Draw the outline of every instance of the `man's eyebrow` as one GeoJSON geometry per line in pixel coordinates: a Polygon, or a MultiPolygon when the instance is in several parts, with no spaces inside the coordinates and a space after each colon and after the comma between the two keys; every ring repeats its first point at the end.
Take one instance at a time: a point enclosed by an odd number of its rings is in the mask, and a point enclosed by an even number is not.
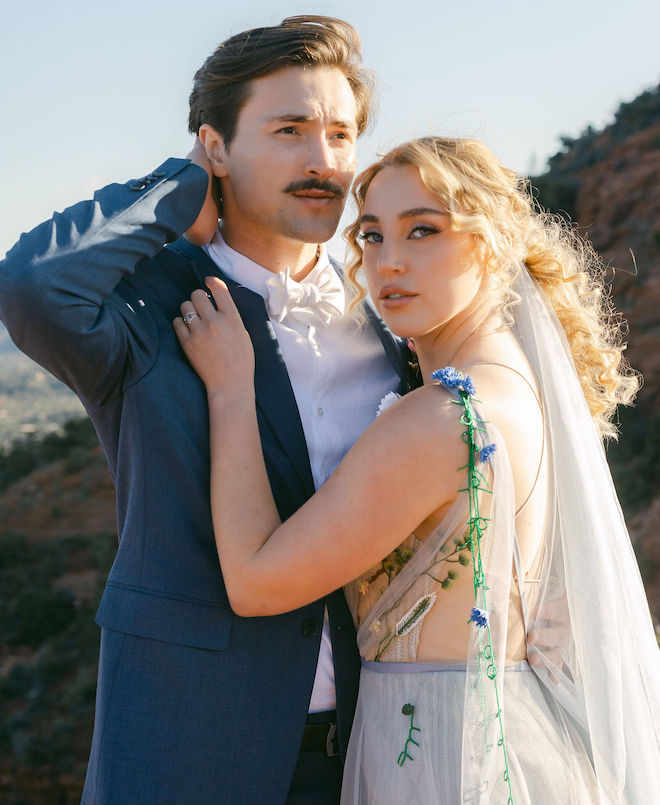
{"type": "MultiPolygon", "coordinates": [[[[444,211],[432,208],[424,207],[419,207],[403,211],[396,216],[400,219],[403,219],[411,217],[416,217],[420,215],[429,214],[448,216],[448,213],[444,211]]],[[[370,214],[365,214],[360,218],[358,223],[377,223],[378,219],[377,216],[370,214]]]]}
{"type": "MultiPolygon", "coordinates": [[[[266,119],[267,123],[279,122],[292,123],[305,123],[314,121],[315,117],[308,115],[303,115],[295,113],[283,113],[266,119]]],[[[340,119],[331,121],[331,125],[339,128],[350,129],[356,129],[356,123],[340,119]]]]}
{"type": "Polygon", "coordinates": [[[268,118],[266,122],[286,122],[303,123],[311,121],[312,117],[307,115],[303,115],[291,113],[283,113],[285,114],[278,115],[268,118]]]}

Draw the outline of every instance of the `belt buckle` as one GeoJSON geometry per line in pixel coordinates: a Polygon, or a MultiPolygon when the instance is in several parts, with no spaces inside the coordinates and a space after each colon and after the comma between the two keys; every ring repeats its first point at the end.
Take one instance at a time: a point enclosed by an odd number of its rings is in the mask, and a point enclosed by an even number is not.
{"type": "Polygon", "coordinates": [[[336,735],[337,727],[336,723],[330,723],[328,732],[326,738],[326,753],[329,758],[335,757],[339,755],[339,751],[334,749],[333,743],[336,735]]]}

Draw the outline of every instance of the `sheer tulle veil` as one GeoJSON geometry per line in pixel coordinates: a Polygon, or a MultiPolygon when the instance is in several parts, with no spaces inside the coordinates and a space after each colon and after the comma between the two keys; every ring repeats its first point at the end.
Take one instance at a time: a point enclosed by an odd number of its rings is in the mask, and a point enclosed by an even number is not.
{"type": "MultiPolygon", "coordinates": [[[[563,647],[561,659],[543,646],[528,642],[528,655],[535,654],[535,668],[550,697],[575,722],[592,757],[602,802],[651,803],[660,795],[660,656],[643,585],[604,452],[581,389],[562,328],[528,272],[523,267],[513,286],[522,299],[514,309],[515,329],[525,353],[537,377],[543,401],[552,485],[538,598],[529,614],[529,628],[560,620],[557,644],[563,647]]],[[[495,522],[493,536],[496,541],[499,525],[495,522]]]]}

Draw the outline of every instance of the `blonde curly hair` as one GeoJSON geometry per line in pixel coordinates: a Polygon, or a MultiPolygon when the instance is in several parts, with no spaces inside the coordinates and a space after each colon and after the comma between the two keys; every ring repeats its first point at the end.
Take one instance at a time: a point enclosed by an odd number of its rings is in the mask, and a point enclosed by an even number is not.
{"type": "Polygon", "coordinates": [[[554,310],[566,334],[578,376],[593,418],[603,438],[616,438],[617,430],[612,421],[617,405],[631,403],[641,382],[623,358],[622,319],[614,310],[611,295],[604,281],[604,266],[589,243],[581,238],[562,218],[543,211],[533,198],[529,182],[503,167],[483,143],[475,140],[427,137],[399,145],[358,175],[352,192],[359,211],[356,220],[345,232],[351,252],[346,274],[356,288],[355,306],[367,293],[356,278],[362,262],[359,220],[370,183],[379,172],[387,167],[412,165],[416,167],[425,186],[438,197],[448,212],[453,229],[472,234],[486,245],[488,272],[499,289],[502,308],[508,316],[517,299],[508,291],[511,283],[523,265],[538,283],[554,310]]]}

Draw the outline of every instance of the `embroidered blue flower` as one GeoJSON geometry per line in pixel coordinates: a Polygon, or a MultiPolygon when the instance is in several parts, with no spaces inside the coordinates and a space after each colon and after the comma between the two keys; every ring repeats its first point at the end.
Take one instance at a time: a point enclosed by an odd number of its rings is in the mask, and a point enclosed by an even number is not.
{"type": "Polygon", "coordinates": [[[476,388],[470,376],[466,375],[463,382],[463,389],[469,397],[474,397],[476,394],[476,388]]]}
{"type": "Polygon", "coordinates": [[[449,390],[454,389],[458,389],[464,391],[467,396],[472,397],[476,394],[476,389],[470,377],[453,367],[449,366],[442,369],[435,370],[431,376],[432,380],[440,383],[449,390]]]}
{"type": "Polygon", "coordinates": [[[437,381],[449,389],[459,387],[463,380],[463,374],[453,367],[448,366],[442,369],[438,369],[433,372],[431,376],[432,380],[437,381]]]}
{"type": "Polygon", "coordinates": [[[480,461],[481,463],[485,463],[489,462],[492,456],[496,450],[496,444],[492,443],[488,444],[481,448],[479,455],[480,461]]]}
{"type": "Polygon", "coordinates": [[[469,622],[474,622],[478,626],[485,629],[488,625],[489,619],[488,613],[484,610],[477,607],[473,607],[471,611],[469,622]]]}

